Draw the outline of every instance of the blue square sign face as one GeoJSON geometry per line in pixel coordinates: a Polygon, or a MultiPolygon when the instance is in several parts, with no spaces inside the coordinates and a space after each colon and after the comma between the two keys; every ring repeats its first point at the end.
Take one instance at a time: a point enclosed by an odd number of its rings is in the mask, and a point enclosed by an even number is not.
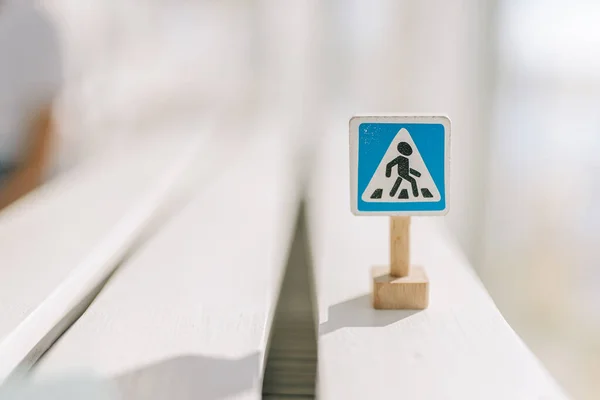
{"type": "Polygon", "coordinates": [[[447,192],[449,172],[450,148],[450,120],[443,116],[357,116],[350,120],[351,205],[353,214],[360,215],[370,214],[385,215],[442,215],[448,213],[448,199],[447,192]]]}

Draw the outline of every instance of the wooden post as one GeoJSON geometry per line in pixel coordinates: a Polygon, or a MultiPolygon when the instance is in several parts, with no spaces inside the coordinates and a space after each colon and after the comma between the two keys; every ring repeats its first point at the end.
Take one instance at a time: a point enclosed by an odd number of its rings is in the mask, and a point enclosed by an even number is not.
{"type": "Polygon", "coordinates": [[[377,309],[423,309],[428,307],[429,287],[429,282],[423,267],[410,265],[410,229],[411,217],[395,216],[390,218],[390,267],[377,266],[372,269],[373,285],[373,306],[377,309]]]}
{"type": "Polygon", "coordinates": [[[390,217],[390,275],[399,278],[408,276],[410,273],[410,225],[411,219],[409,216],[405,217],[397,217],[390,217]]]}

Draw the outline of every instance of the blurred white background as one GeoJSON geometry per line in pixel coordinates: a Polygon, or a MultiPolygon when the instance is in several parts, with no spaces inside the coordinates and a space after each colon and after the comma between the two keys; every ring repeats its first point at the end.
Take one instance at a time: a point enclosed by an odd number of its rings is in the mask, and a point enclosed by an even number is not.
{"type": "Polygon", "coordinates": [[[593,200],[600,190],[596,152],[600,150],[600,83],[600,5],[590,1],[442,0],[407,1],[389,0],[372,1],[344,0],[282,2],[274,0],[117,0],[97,2],[74,0],[45,0],[63,35],[67,65],[67,82],[61,102],[62,150],[66,158],[82,158],[100,148],[117,145],[123,137],[210,113],[242,118],[248,112],[285,113],[304,136],[317,139],[329,118],[361,112],[440,112],[451,116],[453,128],[452,210],[446,220],[506,318],[565,388],[576,398],[596,399],[600,390],[600,311],[600,271],[596,259],[600,213],[593,200]]]}

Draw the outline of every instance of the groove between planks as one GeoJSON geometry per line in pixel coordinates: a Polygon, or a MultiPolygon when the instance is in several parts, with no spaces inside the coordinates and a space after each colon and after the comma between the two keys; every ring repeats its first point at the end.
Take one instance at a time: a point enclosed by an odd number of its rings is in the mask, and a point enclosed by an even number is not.
{"type": "Polygon", "coordinates": [[[274,319],[273,328],[263,382],[263,399],[314,399],[317,362],[317,343],[314,312],[311,290],[310,254],[308,247],[304,208],[301,204],[293,241],[274,319]]]}

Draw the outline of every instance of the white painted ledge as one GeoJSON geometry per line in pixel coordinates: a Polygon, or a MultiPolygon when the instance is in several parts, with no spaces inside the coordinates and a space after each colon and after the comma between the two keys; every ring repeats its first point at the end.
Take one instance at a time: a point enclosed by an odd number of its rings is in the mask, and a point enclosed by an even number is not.
{"type": "Polygon", "coordinates": [[[257,129],[262,135],[250,140],[232,141],[227,149],[213,149],[219,161],[209,168],[215,175],[208,185],[198,188],[197,195],[121,267],[85,313],[40,361],[36,368],[36,380],[83,370],[90,371],[110,380],[127,399],[202,398],[261,398],[262,375],[269,331],[298,206],[298,190],[292,150],[280,131],[263,134],[267,129],[257,129]]]}
{"type": "Polygon", "coordinates": [[[107,155],[43,187],[4,211],[0,216],[0,334],[0,382],[19,369],[27,369],[83,310],[102,282],[106,279],[129,248],[145,230],[169,200],[171,194],[181,182],[187,163],[192,161],[202,139],[188,134],[174,134],[170,137],[152,136],[123,153],[107,155]]]}
{"type": "Polygon", "coordinates": [[[515,399],[564,399],[565,395],[503,318],[457,246],[442,227],[438,218],[414,218],[411,247],[414,262],[425,266],[431,282],[429,309],[422,311],[376,311],[371,308],[370,297],[371,290],[370,269],[373,264],[388,265],[389,237],[388,219],[384,217],[356,217],[351,214],[349,202],[347,125],[340,124],[324,140],[315,171],[319,171],[312,186],[308,212],[314,255],[319,313],[319,399],[394,399],[515,399]]]}

